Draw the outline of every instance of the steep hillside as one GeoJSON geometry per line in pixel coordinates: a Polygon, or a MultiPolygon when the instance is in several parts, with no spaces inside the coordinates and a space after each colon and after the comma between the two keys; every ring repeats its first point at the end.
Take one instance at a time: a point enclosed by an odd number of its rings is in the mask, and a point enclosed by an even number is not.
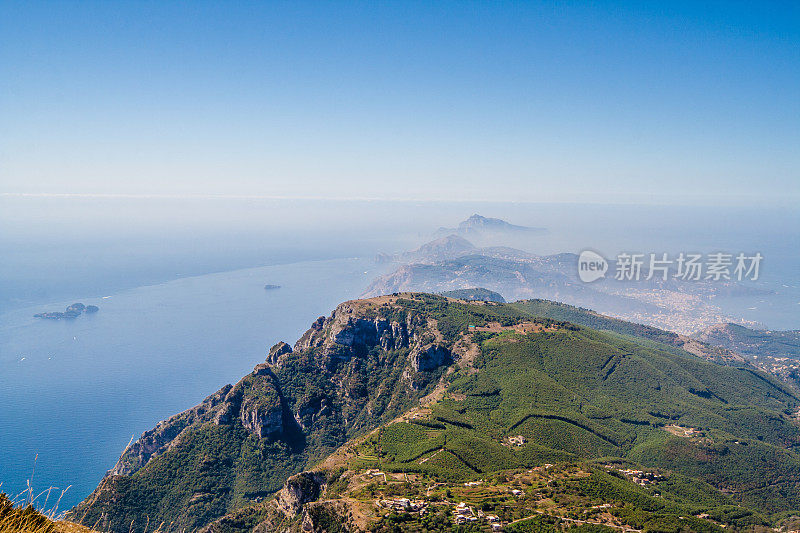
{"type": "MultiPolygon", "coordinates": [[[[293,348],[281,343],[270,351],[269,359],[234,386],[226,386],[197,407],[160,424],[129,448],[92,496],[72,512],[113,531],[143,531],[147,521],[167,524],[166,529],[196,528],[211,523],[214,531],[250,530],[261,522],[261,531],[277,531],[329,523],[342,530],[390,527],[375,501],[403,487],[389,487],[393,471],[414,495],[455,504],[447,493],[482,478],[487,486],[480,505],[502,514],[504,523],[546,511],[567,525],[568,514],[607,504],[618,512],[608,525],[675,522],[686,513],[714,515],[716,521],[734,527],[774,520],[782,513],[800,509],[800,433],[795,418],[800,400],[776,381],[750,367],[721,366],[703,360],[681,349],[653,328],[642,330],[618,321],[605,332],[542,316],[543,303],[470,303],[425,294],[403,294],[341,304],[329,318],[319,318],[293,348]],[[660,471],[648,493],[623,471],[632,463],[660,471]],[[509,514],[508,491],[528,483],[529,500],[516,506],[524,516],[509,514]],[[564,473],[525,478],[524,473],[547,464],[564,473]],[[383,485],[371,485],[369,468],[381,468],[383,485]],[[541,504],[556,495],[573,506],[541,504]],[[744,515],[731,519],[728,508],[741,504],[744,515]],[[284,480],[317,464],[312,472],[284,480]]],[[[456,515],[431,507],[445,532],[456,515]]]]}
{"type": "Polygon", "coordinates": [[[654,342],[661,349],[677,348],[714,362],[739,366],[746,366],[746,360],[739,354],[726,348],[719,344],[645,325],[626,321],[603,315],[591,310],[548,300],[535,299],[516,302],[512,305],[533,315],[571,322],[596,330],[612,332],[641,340],[648,340],[654,342]]]}
{"type": "Polygon", "coordinates": [[[450,358],[450,351],[442,343],[434,323],[421,313],[409,313],[386,298],[341,304],[329,318],[320,317],[293,348],[282,342],[271,349],[267,360],[235,385],[227,385],[197,406],[157,425],[129,447],[92,495],[72,512],[72,517],[85,516],[83,523],[101,522],[102,528],[116,531],[143,530],[147,522],[171,524],[170,528],[197,528],[235,508],[259,500],[279,489],[287,477],[320,460],[352,437],[406,411],[435,386],[450,358]]]}
{"type": "Polygon", "coordinates": [[[778,358],[782,357],[800,360],[800,330],[788,331],[758,330],[731,323],[725,323],[713,326],[695,335],[698,340],[718,345],[750,357],[770,356],[778,358]]]}

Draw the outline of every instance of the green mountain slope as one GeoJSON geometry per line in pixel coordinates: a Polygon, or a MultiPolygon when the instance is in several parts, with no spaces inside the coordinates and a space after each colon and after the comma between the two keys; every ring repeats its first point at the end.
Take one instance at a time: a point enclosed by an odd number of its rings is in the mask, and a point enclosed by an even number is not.
{"type": "Polygon", "coordinates": [[[431,420],[444,424],[448,450],[477,473],[525,466],[566,457],[588,459],[606,456],[623,457],[645,465],[665,468],[693,476],[733,493],[738,501],[773,512],[800,507],[800,463],[794,451],[798,443],[798,430],[793,416],[798,402],[789,392],[755,372],[716,365],[647,348],[591,330],[583,329],[526,334],[503,332],[481,341],[481,355],[473,363],[477,373],[462,373],[450,384],[448,397],[432,408],[431,420]],[[536,445],[508,448],[502,444],[517,434],[536,445]]]}
{"type": "Polygon", "coordinates": [[[547,317],[558,320],[566,321],[593,329],[611,332],[634,338],[639,342],[647,340],[652,341],[655,347],[676,353],[672,348],[677,348],[682,351],[687,351],[699,357],[719,363],[738,366],[745,365],[745,359],[725,346],[717,343],[710,343],[706,340],[691,337],[645,325],[622,320],[603,315],[591,310],[562,303],[538,299],[518,301],[511,305],[526,313],[541,317],[547,317]]]}
{"type": "MultiPolygon", "coordinates": [[[[487,482],[483,504],[504,513],[513,505],[500,503],[513,483],[530,483],[525,490],[538,498],[518,507],[528,513],[542,513],[542,481],[525,478],[524,472],[550,463],[559,472],[557,497],[587,510],[611,501],[625,523],[650,527],[705,508],[728,526],[770,521],[800,507],[800,431],[794,419],[800,400],[775,380],[749,366],[721,366],[687,352],[667,333],[614,320],[599,331],[545,316],[546,302],[466,303],[432,295],[404,294],[344,303],[328,318],[319,318],[291,350],[285,343],[272,348],[269,359],[234,386],[226,386],[197,407],[160,424],[129,448],[93,494],[72,513],[111,531],[143,531],[149,524],[166,524],[162,530],[193,529],[210,523],[213,531],[246,530],[264,520],[266,532],[328,521],[349,530],[388,526],[380,512],[368,520],[357,502],[371,506],[387,489],[353,481],[371,467],[403,474],[407,490],[423,491],[411,481],[463,487],[465,482],[502,475],[512,480],[487,482]],[[665,471],[657,489],[646,491],[618,471],[630,463],[665,471]],[[320,476],[285,479],[322,461],[320,476]],[[734,520],[724,513],[739,505],[743,514],[734,520]],[[279,488],[278,499],[266,504],[279,488]]],[[[423,495],[448,500],[443,488],[433,488],[423,495]]],[[[452,512],[436,511],[431,503],[446,530],[452,512]]],[[[569,318],[587,320],[571,308],[569,318]]]]}

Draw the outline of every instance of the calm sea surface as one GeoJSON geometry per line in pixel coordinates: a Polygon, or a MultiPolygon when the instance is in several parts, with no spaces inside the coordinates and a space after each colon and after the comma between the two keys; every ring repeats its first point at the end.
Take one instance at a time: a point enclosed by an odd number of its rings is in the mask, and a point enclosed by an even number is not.
{"type": "Polygon", "coordinates": [[[339,259],[254,268],[187,278],[80,301],[101,307],[98,313],[71,320],[49,321],[31,317],[42,310],[62,310],[70,301],[19,309],[0,315],[0,477],[3,490],[12,495],[24,490],[34,468],[33,488],[72,486],[62,502],[62,508],[73,505],[90,492],[132,438],[164,418],[190,407],[226,383],[233,383],[265,359],[267,348],[282,339],[292,344],[317,316],[329,313],[339,302],[356,297],[377,273],[371,260],[339,259]],[[281,285],[279,290],[264,290],[267,283],[281,285]]]}

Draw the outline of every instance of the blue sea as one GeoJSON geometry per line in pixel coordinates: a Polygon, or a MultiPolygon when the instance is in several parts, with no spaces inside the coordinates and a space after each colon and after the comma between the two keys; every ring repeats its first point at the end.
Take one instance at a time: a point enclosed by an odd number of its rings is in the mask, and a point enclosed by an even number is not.
{"type": "Polygon", "coordinates": [[[328,314],[339,302],[356,297],[377,272],[371,260],[353,258],[299,262],[190,277],[122,291],[98,298],[78,298],[83,303],[97,305],[101,311],[71,320],[52,321],[32,318],[37,311],[63,309],[71,300],[18,309],[0,316],[0,474],[4,480],[3,489],[10,493],[21,492],[32,475],[35,488],[72,486],[63,502],[70,506],[90,492],[131,439],[164,418],[188,408],[227,383],[234,383],[265,358],[268,347],[281,340],[293,343],[319,314],[328,314]],[[266,283],[281,285],[280,289],[264,290],[266,283]]]}
{"type": "Polygon", "coordinates": [[[525,225],[549,228],[549,233],[511,244],[539,254],[596,249],[611,255],[621,250],[665,252],[700,250],[761,251],[765,257],[762,287],[773,291],[772,295],[726,301],[725,308],[774,328],[800,328],[800,217],[797,210],[671,208],[570,205],[289,201],[285,200],[0,198],[0,357],[0,490],[13,495],[24,491],[30,479],[35,492],[51,487],[70,488],[60,506],[65,510],[89,494],[132,438],[170,416],[192,406],[227,383],[234,383],[264,359],[269,347],[282,339],[292,344],[319,315],[327,315],[339,302],[357,297],[373,279],[391,267],[373,262],[376,252],[399,252],[424,243],[439,226],[451,227],[475,212],[525,225]],[[75,301],[99,306],[99,312],[69,320],[52,321],[33,318],[35,312],[60,311],[75,301]],[[264,290],[266,284],[281,285],[277,290],[264,290]]]}

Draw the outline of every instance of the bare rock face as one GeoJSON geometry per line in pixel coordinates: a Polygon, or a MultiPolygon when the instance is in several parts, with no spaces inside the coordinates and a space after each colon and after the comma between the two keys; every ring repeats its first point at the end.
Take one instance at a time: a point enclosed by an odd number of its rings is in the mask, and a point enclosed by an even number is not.
{"type": "Polygon", "coordinates": [[[415,338],[416,334],[427,328],[427,322],[419,316],[409,315],[403,322],[380,317],[372,318],[355,317],[351,315],[352,310],[342,305],[336,311],[332,316],[328,339],[330,343],[355,349],[366,347],[370,348],[379,345],[386,350],[407,348],[415,338]]]}
{"type": "Polygon", "coordinates": [[[451,360],[451,353],[447,348],[438,344],[433,343],[421,347],[415,348],[411,355],[411,359],[414,370],[418,372],[423,371],[429,371],[434,369],[447,363],[451,360]]]}
{"type": "Polygon", "coordinates": [[[310,502],[303,507],[302,519],[299,525],[299,532],[306,533],[317,532],[321,533],[326,532],[332,516],[336,517],[338,530],[344,533],[364,530],[353,524],[350,518],[350,512],[346,503],[336,500],[328,500],[324,501],[310,502]]]}
{"type": "Polygon", "coordinates": [[[326,321],[326,317],[324,316],[320,316],[312,323],[311,328],[311,329],[316,331],[320,331],[322,330],[324,326],[326,321]]]}
{"type": "MultiPolygon", "coordinates": [[[[241,391],[242,396],[238,408],[238,418],[244,428],[253,435],[259,438],[279,438],[284,431],[284,422],[287,418],[287,414],[276,377],[268,363],[263,363],[256,366],[249,376],[245,377],[237,384],[236,389],[241,391]]],[[[236,402],[232,400],[231,404],[235,410],[236,402]]]]}
{"type": "Polygon", "coordinates": [[[278,507],[291,516],[297,515],[305,504],[317,500],[326,487],[326,479],[323,474],[316,472],[305,471],[290,477],[286,482],[281,490],[277,494],[276,500],[278,507]]]}
{"type": "Polygon", "coordinates": [[[370,347],[378,344],[378,340],[383,333],[388,327],[388,321],[380,318],[372,320],[361,318],[356,318],[348,317],[344,324],[338,325],[331,330],[330,339],[334,343],[345,346],[352,347],[365,346],[370,347]]]}
{"type": "Polygon", "coordinates": [[[220,405],[215,414],[214,421],[217,425],[225,425],[229,424],[237,417],[241,403],[242,397],[242,388],[237,386],[238,387],[231,387],[227,393],[223,401],[220,405]]]}
{"type": "Polygon", "coordinates": [[[326,317],[320,316],[312,323],[310,327],[295,344],[294,349],[295,352],[299,352],[322,345],[324,341],[323,336],[319,334],[321,333],[329,321],[326,317]]]}
{"type": "MultiPolygon", "coordinates": [[[[273,500],[262,510],[267,517],[251,529],[251,533],[323,533],[330,530],[331,517],[336,517],[338,532],[363,531],[353,524],[350,515],[350,511],[347,504],[341,501],[324,499],[324,494],[327,488],[327,481],[324,474],[320,472],[304,471],[289,478],[273,500]]],[[[217,533],[227,531],[224,527],[226,518],[224,516],[199,533],[217,533]]]]}
{"type": "Polygon", "coordinates": [[[437,324],[422,314],[401,312],[384,303],[384,307],[373,305],[361,299],[340,304],[328,319],[322,318],[318,319],[295,346],[295,351],[313,349],[317,363],[323,371],[335,373],[353,357],[365,357],[376,348],[388,351],[410,349],[409,366],[404,375],[409,376],[415,372],[428,372],[451,362],[451,354],[441,338],[437,324]]]}
{"type": "Polygon", "coordinates": [[[280,403],[272,404],[265,403],[262,399],[254,400],[247,398],[242,402],[239,418],[242,424],[250,433],[259,438],[272,437],[279,435],[283,430],[283,411],[280,403]]]}
{"type": "Polygon", "coordinates": [[[381,344],[384,349],[399,349],[403,347],[407,347],[409,344],[409,335],[408,328],[406,323],[401,323],[397,321],[393,321],[391,324],[390,329],[381,339],[381,344]]]}
{"type": "Polygon", "coordinates": [[[267,363],[274,366],[280,366],[281,356],[288,354],[292,352],[292,347],[285,342],[281,341],[273,346],[268,352],[267,363]]]}

